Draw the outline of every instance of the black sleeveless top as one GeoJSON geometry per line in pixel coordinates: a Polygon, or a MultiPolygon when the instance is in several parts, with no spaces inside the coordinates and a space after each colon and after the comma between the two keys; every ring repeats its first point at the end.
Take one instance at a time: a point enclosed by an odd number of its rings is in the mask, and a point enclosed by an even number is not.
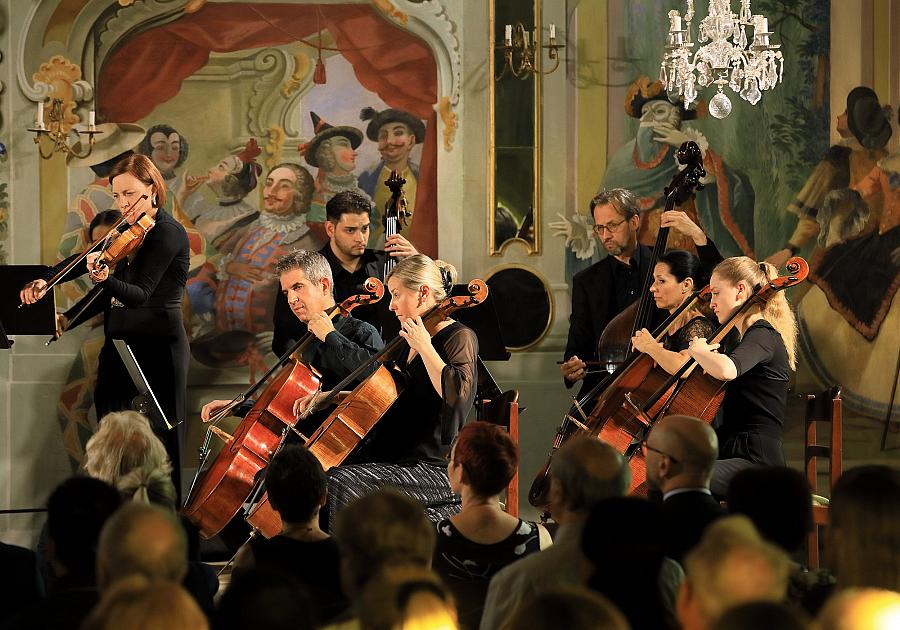
{"type": "Polygon", "coordinates": [[[492,544],[482,544],[474,542],[462,535],[448,518],[438,523],[433,568],[448,584],[457,581],[482,580],[486,582],[496,573],[514,561],[531,553],[540,551],[539,531],[536,523],[520,520],[516,530],[503,540],[492,544]]]}

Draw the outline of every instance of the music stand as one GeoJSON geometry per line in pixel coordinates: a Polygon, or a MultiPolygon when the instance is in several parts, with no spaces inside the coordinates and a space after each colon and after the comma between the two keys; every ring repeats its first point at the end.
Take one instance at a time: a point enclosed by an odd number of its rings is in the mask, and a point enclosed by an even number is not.
{"type": "Polygon", "coordinates": [[[158,401],[141,369],[131,348],[121,339],[113,339],[114,345],[138,392],[138,396],[132,401],[132,408],[148,417],[158,429],[170,429],[174,426],[167,419],[158,401]]]}
{"type": "MultiPolygon", "coordinates": [[[[505,345],[490,291],[484,302],[473,307],[458,310],[453,313],[452,317],[475,332],[479,343],[479,357],[486,361],[508,361],[511,355],[505,345]]],[[[458,284],[453,286],[451,296],[466,296],[470,295],[466,284],[458,284]]]]}
{"type": "Polygon", "coordinates": [[[0,348],[9,348],[13,343],[5,335],[54,335],[56,331],[56,306],[53,291],[34,304],[18,308],[21,302],[19,296],[22,287],[35,279],[44,277],[49,267],[42,265],[1,265],[0,270],[0,348]]]}

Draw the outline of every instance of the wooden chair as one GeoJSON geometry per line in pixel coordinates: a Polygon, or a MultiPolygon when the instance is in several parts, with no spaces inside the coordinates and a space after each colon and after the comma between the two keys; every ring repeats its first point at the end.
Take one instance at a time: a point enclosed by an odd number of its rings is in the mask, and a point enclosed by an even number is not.
{"type": "MultiPolygon", "coordinates": [[[[518,444],[519,424],[518,420],[520,409],[518,402],[519,392],[514,389],[503,392],[493,399],[484,399],[478,419],[505,427],[514,443],[518,444]]],[[[518,471],[517,469],[507,489],[506,510],[509,514],[518,517],[518,471]]]]}
{"type": "Polygon", "coordinates": [[[819,528],[828,523],[828,501],[818,494],[818,472],[817,465],[820,457],[828,462],[829,476],[829,498],[833,487],[842,473],[842,432],[841,389],[840,385],[836,385],[817,395],[807,394],[805,421],[805,438],[804,457],[807,479],[813,495],[813,527],[808,537],[807,546],[807,560],[809,568],[819,568],[819,528]],[[817,437],[817,422],[830,422],[830,439],[827,446],[820,443],[817,437]]]}

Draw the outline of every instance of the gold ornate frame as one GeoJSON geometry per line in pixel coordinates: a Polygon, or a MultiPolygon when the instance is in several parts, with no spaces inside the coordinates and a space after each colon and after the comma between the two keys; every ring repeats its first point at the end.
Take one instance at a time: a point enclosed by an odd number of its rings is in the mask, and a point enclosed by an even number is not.
{"type": "Polygon", "coordinates": [[[499,272],[511,269],[518,269],[526,271],[530,273],[534,276],[542,283],[549,302],[549,314],[545,325],[542,331],[535,340],[530,343],[523,346],[507,346],[507,350],[511,352],[520,352],[529,350],[539,344],[547,335],[551,329],[554,320],[555,312],[555,305],[553,295],[550,284],[547,280],[538,270],[531,266],[515,263],[510,263],[497,266],[492,268],[482,277],[486,283],[499,272]]]}
{"type": "MultiPolygon", "coordinates": [[[[533,243],[517,236],[506,240],[498,246],[495,245],[495,224],[496,202],[495,188],[496,166],[495,128],[496,122],[495,109],[496,93],[495,77],[497,72],[495,60],[496,41],[495,0],[489,0],[489,48],[490,118],[489,175],[488,198],[488,248],[490,256],[501,256],[510,243],[518,242],[525,246],[528,255],[538,255],[541,251],[541,139],[542,103],[542,50],[539,45],[534,63],[537,71],[533,75],[534,86],[533,131],[534,136],[532,169],[534,180],[532,196],[533,228],[533,243]]],[[[541,0],[533,0],[534,25],[541,26],[541,0]]],[[[519,80],[508,75],[500,79],[504,81],[519,80]]],[[[543,37],[539,28],[538,37],[543,37]]]]}

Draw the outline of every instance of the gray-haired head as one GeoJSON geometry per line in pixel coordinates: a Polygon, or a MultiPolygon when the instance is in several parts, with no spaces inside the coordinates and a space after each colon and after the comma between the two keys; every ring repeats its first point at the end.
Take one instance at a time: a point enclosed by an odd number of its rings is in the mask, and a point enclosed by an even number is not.
{"type": "Polygon", "coordinates": [[[591,214],[597,206],[611,204],[622,217],[627,220],[640,214],[640,207],[636,196],[629,190],[622,188],[616,188],[612,189],[602,189],[593,197],[590,203],[590,208],[591,214]]]}
{"type": "Polygon", "coordinates": [[[316,251],[297,249],[283,256],[275,263],[275,273],[279,276],[296,269],[300,270],[311,283],[318,284],[323,279],[327,279],[333,296],[333,276],[331,268],[326,258],[316,251]]]}

